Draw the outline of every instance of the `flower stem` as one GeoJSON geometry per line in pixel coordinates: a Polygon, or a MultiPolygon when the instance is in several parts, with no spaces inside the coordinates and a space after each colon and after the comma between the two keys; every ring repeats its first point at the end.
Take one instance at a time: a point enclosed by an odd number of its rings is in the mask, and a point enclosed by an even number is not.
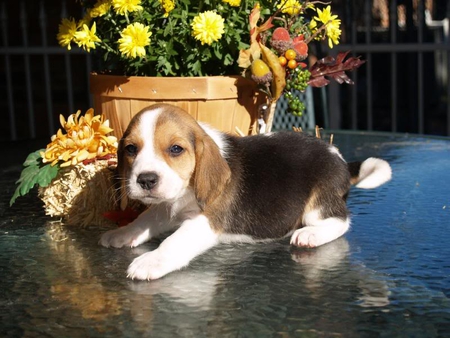
{"type": "Polygon", "coordinates": [[[327,24],[331,22],[331,20],[330,20],[325,24],[323,25],[307,39],[305,41],[306,45],[307,44],[310,42],[326,28],[327,24]]]}

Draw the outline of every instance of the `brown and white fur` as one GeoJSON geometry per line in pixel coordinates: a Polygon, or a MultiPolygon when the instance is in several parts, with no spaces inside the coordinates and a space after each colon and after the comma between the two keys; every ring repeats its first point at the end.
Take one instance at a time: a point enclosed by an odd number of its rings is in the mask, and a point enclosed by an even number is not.
{"type": "Polygon", "coordinates": [[[132,119],[119,144],[118,157],[118,170],[129,197],[151,206],[128,226],[106,232],[100,239],[100,244],[106,247],[135,247],[165,232],[175,230],[157,249],[137,257],[128,268],[128,278],[146,280],[157,279],[173,271],[187,266],[191,260],[219,243],[264,241],[290,236],[292,245],[311,248],[325,244],[341,236],[349,229],[350,223],[346,202],[351,183],[361,188],[374,188],[391,179],[391,169],[388,163],[380,159],[370,158],[361,163],[346,163],[336,148],[316,138],[302,133],[282,132],[256,136],[234,137],[198,123],[188,114],[181,109],[170,105],[160,104],[145,109],[132,119]]]}

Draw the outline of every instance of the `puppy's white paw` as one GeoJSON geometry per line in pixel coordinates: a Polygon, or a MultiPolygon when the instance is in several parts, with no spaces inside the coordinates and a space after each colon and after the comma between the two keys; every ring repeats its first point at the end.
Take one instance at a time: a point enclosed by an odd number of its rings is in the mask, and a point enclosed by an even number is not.
{"type": "Polygon", "coordinates": [[[314,228],[310,227],[305,227],[295,231],[292,236],[290,242],[293,245],[300,247],[313,248],[318,246],[322,244],[318,241],[317,235],[314,228]]]}
{"type": "Polygon", "coordinates": [[[127,272],[128,273],[127,277],[132,279],[145,280],[153,280],[158,279],[162,277],[177,268],[172,267],[169,261],[163,257],[158,249],[146,253],[134,259],[132,263],[129,266],[127,272]]]}
{"type": "Polygon", "coordinates": [[[99,244],[105,247],[111,247],[120,248],[126,246],[131,247],[135,247],[143,243],[149,239],[149,229],[143,230],[139,228],[138,229],[128,226],[108,231],[102,235],[99,241],[99,244]]]}

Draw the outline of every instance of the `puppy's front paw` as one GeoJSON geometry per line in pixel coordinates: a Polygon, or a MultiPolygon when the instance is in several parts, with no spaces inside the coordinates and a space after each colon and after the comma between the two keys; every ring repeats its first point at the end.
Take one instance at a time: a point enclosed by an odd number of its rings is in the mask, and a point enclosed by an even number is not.
{"type": "Polygon", "coordinates": [[[111,247],[120,248],[126,246],[135,247],[143,243],[149,239],[149,230],[134,229],[129,226],[128,227],[124,227],[113,230],[108,231],[102,235],[99,241],[99,244],[105,247],[111,247]]]}
{"type": "Polygon", "coordinates": [[[317,239],[314,229],[306,227],[305,227],[295,231],[292,236],[291,239],[290,243],[293,245],[300,247],[313,248],[319,246],[320,244],[317,239]]]}
{"type": "Polygon", "coordinates": [[[132,263],[129,266],[127,272],[128,273],[127,277],[132,279],[145,280],[153,280],[158,279],[162,277],[172,271],[177,269],[171,266],[170,262],[163,258],[159,250],[158,249],[146,253],[134,259],[132,263]]]}

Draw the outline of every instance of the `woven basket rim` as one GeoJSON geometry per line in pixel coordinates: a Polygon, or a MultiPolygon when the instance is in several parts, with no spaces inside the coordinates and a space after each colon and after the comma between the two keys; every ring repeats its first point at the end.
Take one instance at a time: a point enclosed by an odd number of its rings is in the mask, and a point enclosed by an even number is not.
{"type": "Polygon", "coordinates": [[[95,96],[104,96],[114,98],[148,99],[157,100],[172,100],[175,96],[177,100],[209,100],[232,99],[237,98],[245,91],[252,95],[257,89],[255,82],[238,75],[234,76],[187,77],[151,77],[129,76],[103,75],[92,73],[90,76],[90,86],[91,93],[95,96]]]}

